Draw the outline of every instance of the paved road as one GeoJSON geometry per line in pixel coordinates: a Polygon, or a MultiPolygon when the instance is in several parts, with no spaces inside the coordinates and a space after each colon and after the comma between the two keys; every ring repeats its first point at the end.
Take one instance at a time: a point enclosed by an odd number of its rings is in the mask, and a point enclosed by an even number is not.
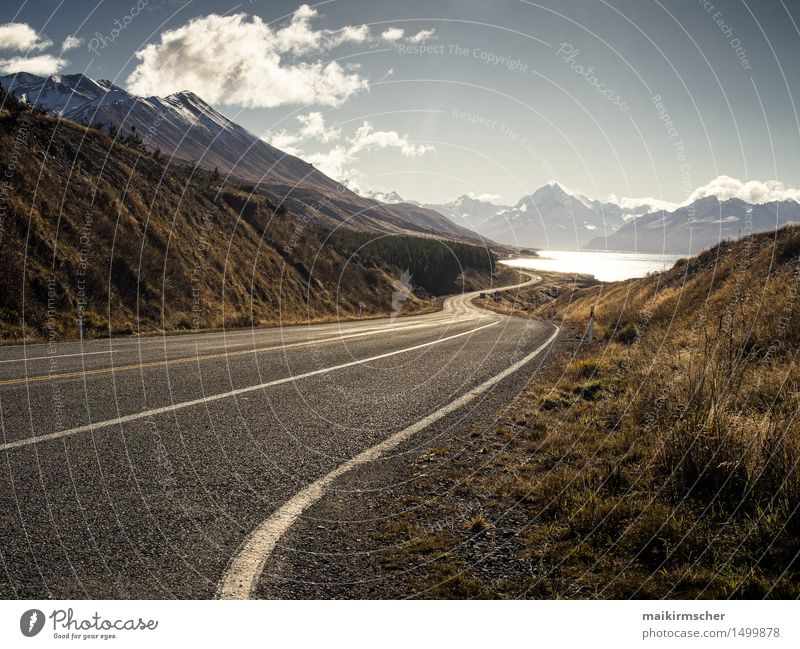
{"type": "Polygon", "coordinates": [[[102,598],[215,597],[234,559],[261,526],[308,487],[404,430],[425,436],[427,424],[465,400],[475,390],[543,344],[554,333],[552,325],[484,312],[471,304],[474,293],[448,298],[441,312],[408,318],[178,336],[5,347],[0,349],[0,598],[102,598]]]}

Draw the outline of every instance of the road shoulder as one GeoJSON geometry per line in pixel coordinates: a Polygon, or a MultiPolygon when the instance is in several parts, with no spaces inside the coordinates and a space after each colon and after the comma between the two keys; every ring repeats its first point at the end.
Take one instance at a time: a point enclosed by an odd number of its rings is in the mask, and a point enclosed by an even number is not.
{"type": "Polygon", "coordinates": [[[455,412],[405,442],[390,456],[359,467],[342,476],[321,500],[304,512],[303,517],[281,539],[265,567],[255,596],[270,598],[401,598],[416,595],[419,567],[403,561],[404,550],[417,542],[409,539],[400,521],[417,520],[431,531],[456,523],[457,512],[450,511],[449,505],[441,506],[452,489],[444,475],[469,461],[484,462],[488,460],[486,440],[504,419],[513,415],[515,399],[543,367],[550,366],[550,350],[496,386],[490,394],[462,412],[455,412]]]}

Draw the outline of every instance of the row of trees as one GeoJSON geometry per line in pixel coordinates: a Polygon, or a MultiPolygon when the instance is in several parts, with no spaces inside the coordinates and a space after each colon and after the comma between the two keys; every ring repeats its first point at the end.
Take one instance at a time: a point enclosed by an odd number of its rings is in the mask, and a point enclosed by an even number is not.
{"type": "Polygon", "coordinates": [[[351,254],[356,254],[360,257],[382,262],[398,274],[408,270],[412,276],[412,283],[423,288],[431,294],[444,294],[452,291],[454,283],[460,274],[467,269],[489,273],[493,272],[496,256],[487,249],[473,245],[458,242],[404,235],[381,234],[343,230],[339,230],[329,236],[331,242],[351,254]]]}

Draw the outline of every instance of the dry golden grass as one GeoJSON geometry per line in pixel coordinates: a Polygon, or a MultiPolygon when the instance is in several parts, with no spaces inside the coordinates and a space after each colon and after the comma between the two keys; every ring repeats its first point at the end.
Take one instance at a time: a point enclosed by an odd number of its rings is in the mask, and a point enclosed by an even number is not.
{"type": "MultiPolygon", "coordinates": [[[[790,227],[719,247],[659,275],[573,291],[538,309],[542,315],[555,311],[573,335],[582,336],[591,306],[596,310],[598,343],[563,346],[557,359],[534,380],[496,427],[480,433],[471,448],[489,449],[466,457],[444,475],[434,469],[426,478],[432,484],[453,487],[434,502],[440,516],[459,510],[464,501],[484,503],[469,516],[485,519],[492,543],[477,543],[472,527],[451,530],[451,544],[438,544],[436,560],[427,564],[406,546],[394,560],[414,573],[413,587],[425,596],[618,598],[639,597],[799,597],[800,593],[800,374],[796,356],[800,347],[800,228],[790,227]],[[507,552],[508,561],[491,563],[490,557],[507,552]]],[[[414,522],[424,544],[425,520],[414,522]]],[[[396,528],[413,520],[400,516],[396,528]]]]}
{"type": "MultiPolygon", "coordinates": [[[[391,311],[396,271],[379,262],[359,263],[344,250],[326,242],[326,234],[304,215],[297,216],[244,187],[220,185],[219,178],[204,170],[173,164],[90,128],[18,107],[0,115],[0,169],[5,175],[0,238],[0,342],[9,343],[46,339],[61,340],[79,337],[78,316],[82,312],[84,337],[284,325],[387,316],[391,311]]],[[[428,312],[441,307],[422,293],[407,296],[401,314],[428,312]]],[[[490,282],[490,277],[472,277],[470,283],[490,282]]]]}

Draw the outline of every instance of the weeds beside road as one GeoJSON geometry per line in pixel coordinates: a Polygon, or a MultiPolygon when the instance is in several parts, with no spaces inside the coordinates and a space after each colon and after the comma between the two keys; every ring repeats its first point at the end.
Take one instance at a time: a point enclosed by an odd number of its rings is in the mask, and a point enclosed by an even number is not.
{"type": "MultiPolygon", "coordinates": [[[[394,595],[430,597],[707,598],[799,597],[798,558],[800,551],[800,441],[797,420],[800,398],[798,286],[800,282],[800,229],[794,227],[719,246],[666,272],[624,282],[577,288],[534,308],[537,315],[560,318],[572,333],[561,345],[557,358],[538,374],[495,427],[476,428],[421,457],[385,532],[396,548],[383,560],[383,569],[396,577],[394,595]],[[591,346],[581,343],[591,305],[596,307],[598,342],[591,346]],[[474,453],[463,452],[467,437],[474,453]]],[[[544,285],[527,290],[532,305],[544,285]]]]}

